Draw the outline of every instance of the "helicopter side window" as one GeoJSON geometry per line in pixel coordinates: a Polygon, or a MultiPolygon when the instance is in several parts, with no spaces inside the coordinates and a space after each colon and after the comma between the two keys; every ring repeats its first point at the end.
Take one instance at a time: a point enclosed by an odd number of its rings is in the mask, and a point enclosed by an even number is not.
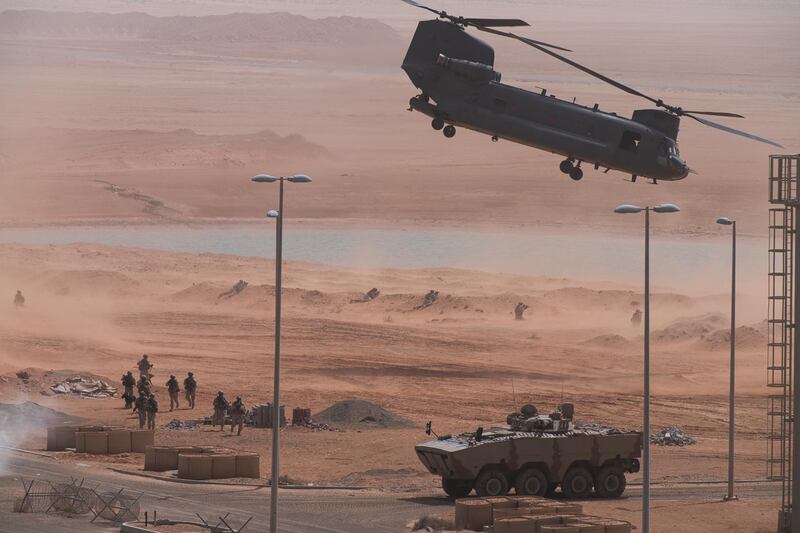
{"type": "Polygon", "coordinates": [[[635,153],[637,151],[639,144],[641,140],[641,134],[628,130],[623,133],[621,141],[619,147],[624,150],[635,153]]]}

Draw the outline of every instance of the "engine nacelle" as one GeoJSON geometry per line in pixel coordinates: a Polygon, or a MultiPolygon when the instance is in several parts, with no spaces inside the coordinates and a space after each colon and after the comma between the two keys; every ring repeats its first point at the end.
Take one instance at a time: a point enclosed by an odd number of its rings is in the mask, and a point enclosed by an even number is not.
{"type": "Polygon", "coordinates": [[[486,83],[493,81],[499,82],[501,78],[501,73],[497,72],[489,65],[477,62],[447,57],[443,54],[439,54],[436,61],[437,65],[441,66],[445,69],[465,77],[471,81],[486,83]]]}

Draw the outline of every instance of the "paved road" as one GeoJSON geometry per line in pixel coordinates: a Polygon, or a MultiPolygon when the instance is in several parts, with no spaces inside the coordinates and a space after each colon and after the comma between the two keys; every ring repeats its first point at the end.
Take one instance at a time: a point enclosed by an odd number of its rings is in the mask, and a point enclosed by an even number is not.
{"type": "MultiPolygon", "coordinates": [[[[265,488],[179,484],[115,473],[101,466],[61,462],[48,458],[0,450],[0,533],[66,532],[85,531],[93,532],[120,531],[105,524],[89,524],[88,517],[66,518],[36,514],[17,514],[9,512],[14,498],[22,494],[21,478],[68,482],[72,477],[85,478],[90,486],[99,484],[109,490],[123,488],[142,492],[141,509],[151,513],[156,509],[160,517],[176,519],[196,519],[196,512],[210,519],[229,513],[238,523],[250,516],[255,516],[246,531],[256,533],[268,531],[269,490],[265,488]]],[[[453,504],[440,494],[410,495],[363,491],[283,490],[281,494],[280,523],[281,533],[358,533],[401,532],[409,521],[424,514],[440,512],[453,504]]],[[[652,498],[660,500],[715,499],[725,492],[725,485],[720,483],[685,485],[657,485],[652,488],[652,498]]],[[[780,484],[763,483],[739,483],[738,494],[752,498],[773,498],[780,495],[780,484]]],[[[641,487],[631,486],[626,493],[628,498],[639,499],[641,487]]]]}

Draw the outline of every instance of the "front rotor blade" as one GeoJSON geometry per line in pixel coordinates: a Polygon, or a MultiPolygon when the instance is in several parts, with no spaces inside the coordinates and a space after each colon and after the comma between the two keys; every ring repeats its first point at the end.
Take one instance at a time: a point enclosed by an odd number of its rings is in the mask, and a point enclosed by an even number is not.
{"type": "Polygon", "coordinates": [[[705,125],[730,133],[768,144],[780,148],[784,148],[782,145],[767,139],[749,133],[716,123],[712,121],[697,117],[686,112],[685,115],[705,125]]]}
{"type": "Polygon", "coordinates": [[[644,98],[652,102],[657,105],[661,106],[660,101],[644,94],[636,90],[565,57],[544,47],[546,46],[563,50],[565,49],[558,47],[516,35],[509,32],[502,32],[486,28],[477,28],[483,31],[506,36],[518,40],[543,52],[565,63],[630,94],[644,98]]]}
{"type": "MultiPolygon", "coordinates": [[[[515,39],[535,47],[547,53],[556,55],[558,57],[563,57],[539,47],[547,47],[569,52],[573,51],[572,50],[555,45],[522,37],[512,33],[492,29],[488,27],[474,24],[472,25],[477,29],[489,33],[497,35],[504,36],[515,39]]],[[[561,58],[564,60],[570,62],[565,58],[561,58]]]]}
{"type": "Polygon", "coordinates": [[[421,4],[420,4],[413,0],[401,0],[404,2],[415,7],[421,8],[429,11],[441,16],[442,12],[439,11],[421,4]]]}
{"type": "Polygon", "coordinates": [[[465,18],[462,19],[464,23],[478,27],[478,26],[487,27],[507,27],[530,26],[527,22],[519,19],[504,19],[482,18],[465,18]]]}
{"type": "Polygon", "coordinates": [[[746,118],[740,114],[725,112],[703,111],[687,111],[681,110],[681,114],[696,114],[714,116],[718,116],[736,118],[746,118]]]}

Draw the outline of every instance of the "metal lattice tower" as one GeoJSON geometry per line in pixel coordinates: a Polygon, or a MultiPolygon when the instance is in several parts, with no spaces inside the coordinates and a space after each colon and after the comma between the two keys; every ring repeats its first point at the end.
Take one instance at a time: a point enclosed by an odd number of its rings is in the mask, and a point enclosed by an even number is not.
{"type": "Polygon", "coordinates": [[[795,399],[793,393],[794,372],[798,370],[793,363],[795,344],[795,322],[800,319],[795,310],[795,293],[798,289],[794,281],[797,249],[800,200],[798,185],[798,171],[800,167],[800,155],[785,156],[774,155],[770,157],[769,202],[783,207],[769,209],[769,236],[767,385],[772,391],[768,397],[768,439],[767,478],[782,481],[782,505],[778,521],[780,533],[789,532],[788,524],[792,509],[793,475],[793,415],[795,399]]]}

